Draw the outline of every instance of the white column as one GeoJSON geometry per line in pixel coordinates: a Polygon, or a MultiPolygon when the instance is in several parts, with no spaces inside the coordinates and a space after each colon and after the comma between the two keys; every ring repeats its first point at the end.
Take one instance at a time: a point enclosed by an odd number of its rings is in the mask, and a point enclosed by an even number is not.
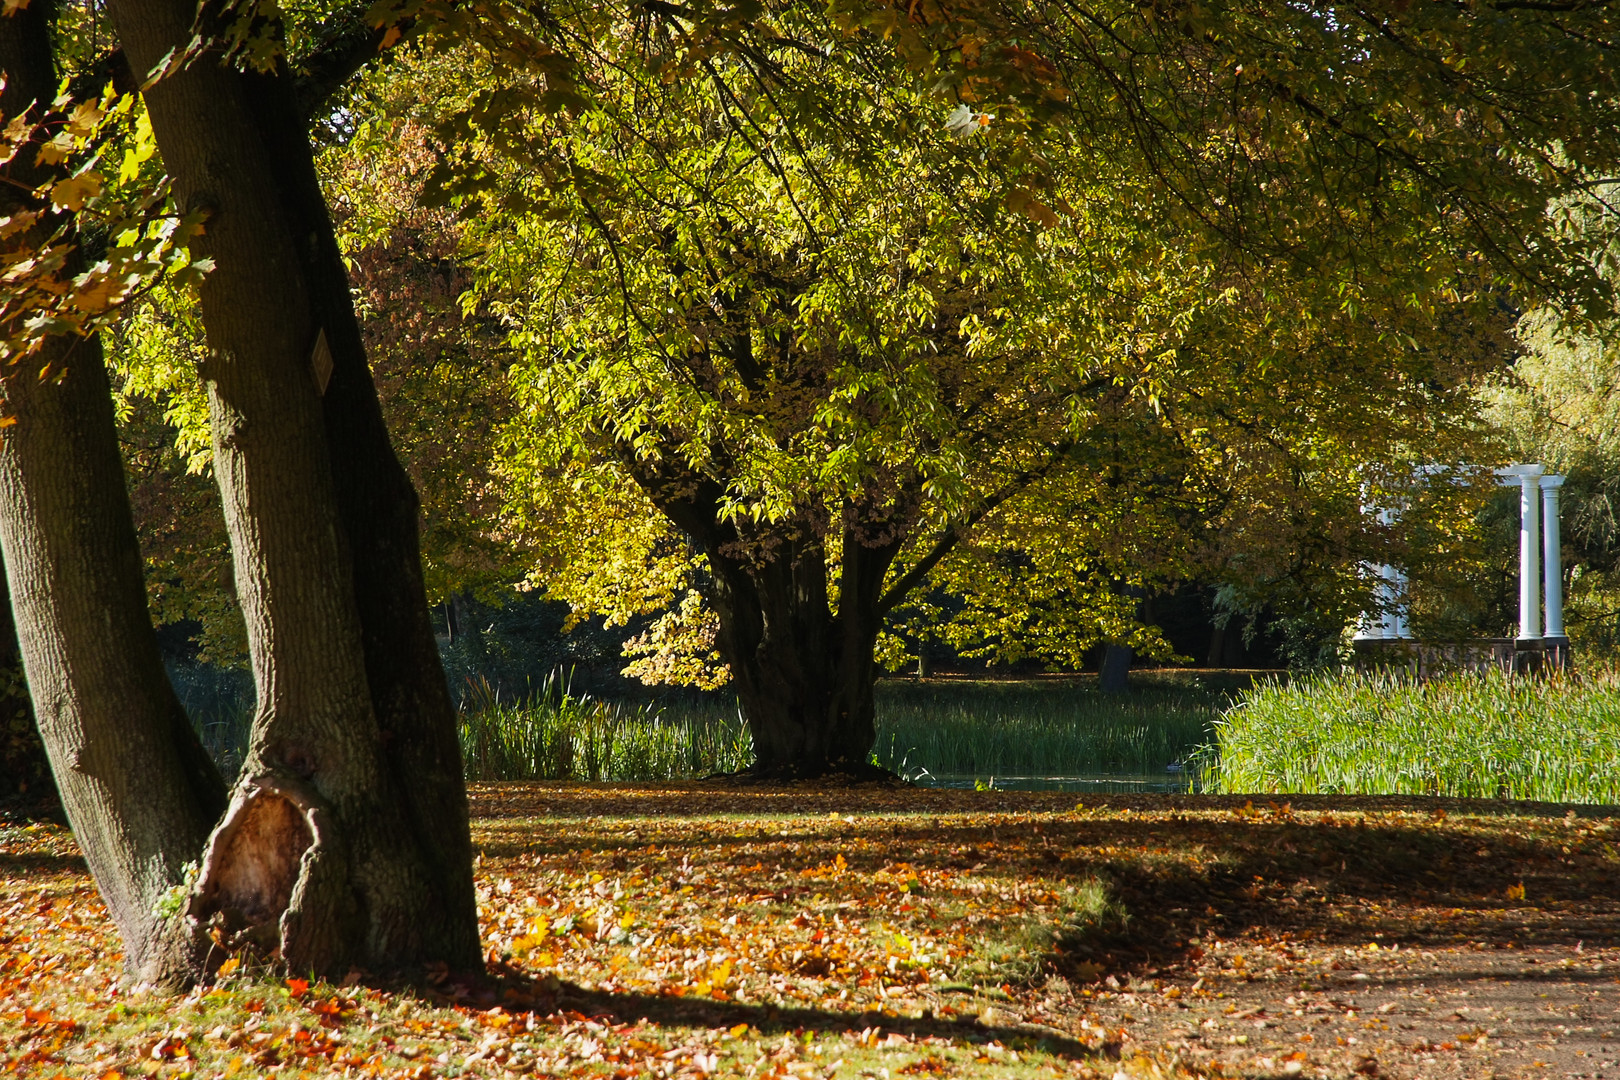
{"type": "MultiPolygon", "coordinates": [[[[1384,640],[1389,637],[1388,616],[1382,612],[1364,611],[1359,619],[1353,641],[1384,640]]],[[[1388,567],[1382,564],[1368,563],[1362,564],[1365,569],[1371,572],[1376,581],[1370,592],[1376,608],[1382,609],[1388,588],[1388,567]]],[[[1377,508],[1366,500],[1371,489],[1363,482],[1362,491],[1363,501],[1361,507],[1362,513],[1373,513],[1380,524],[1388,524],[1387,510],[1377,508]]]]}
{"type": "Polygon", "coordinates": [[[1392,637],[1404,640],[1411,638],[1406,597],[1408,581],[1406,574],[1397,568],[1390,567],[1390,585],[1392,604],[1392,637]]]}
{"type": "Polygon", "coordinates": [[[1541,545],[1539,480],[1544,468],[1537,464],[1523,464],[1497,470],[1504,482],[1517,482],[1520,487],[1520,508],[1521,518],[1520,541],[1519,640],[1539,640],[1541,636],[1540,604],[1541,580],[1540,559],[1541,545]]]}
{"type": "Polygon", "coordinates": [[[1565,638],[1563,620],[1563,600],[1561,570],[1561,538],[1560,515],[1561,488],[1566,478],[1561,475],[1543,475],[1539,479],[1543,513],[1543,570],[1545,613],[1545,636],[1549,638],[1565,638]]]}

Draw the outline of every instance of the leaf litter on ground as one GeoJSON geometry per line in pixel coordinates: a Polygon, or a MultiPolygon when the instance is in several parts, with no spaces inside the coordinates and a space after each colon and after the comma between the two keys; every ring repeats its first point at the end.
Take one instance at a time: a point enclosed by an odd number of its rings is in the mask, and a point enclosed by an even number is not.
{"type": "Polygon", "coordinates": [[[491,976],[478,982],[431,970],[409,987],[355,972],[337,985],[273,976],[243,957],[215,984],[179,1001],[120,988],[118,943],[68,832],[45,822],[0,824],[0,1072],[36,1076],[719,1076],[768,1077],[1030,1076],[1619,1077],[1620,861],[1608,812],[1520,804],[1391,798],[1076,797],[1072,794],[697,784],[486,784],[473,788],[480,914],[491,976]]]}

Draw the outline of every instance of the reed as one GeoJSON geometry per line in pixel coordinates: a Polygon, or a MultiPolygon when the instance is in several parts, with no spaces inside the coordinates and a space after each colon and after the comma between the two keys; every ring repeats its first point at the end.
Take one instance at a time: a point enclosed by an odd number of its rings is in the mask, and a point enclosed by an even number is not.
{"type": "Polygon", "coordinates": [[[566,679],[555,672],[524,701],[502,701],[485,682],[475,683],[463,707],[459,727],[465,774],[469,780],[540,780],[641,781],[690,778],[744,768],[751,758],[750,743],[739,719],[721,714],[668,715],[650,705],[612,703],[574,692],[566,679]]]}
{"type": "MultiPolygon", "coordinates": [[[[1122,696],[1103,695],[1085,685],[998,681],[913,684],[899,681],[878,685],[874,762],[904,776],[1091,776],[1103,774],[1165,775],[1165,769],[1211,739],[1217,697],[1199,686],[1151,687],[1122,696]]],[[[463,706],[460,731],[467,777],[478,780],[646,780],[683,779],[742,769],[751,761],[751,744],[732,696],[683,697],[658,704],[611,703],[573,692],[556,673],[522,701],[503,701],[484,683],[474,685],[463,706]]]]}
{"type": "Polygon", "coordinates": [[[1215,724],[1216,742],[1206,751],[1205,788],[1226,793],[1308,793],[1413,794],[1611,804],[1620,802],[1620,677],[1613,671],[1539,678],[1459,672],[1422,682],[1397,673],[1317,675],[1254,687],[1215,724]]]}
{"type": "Polygon", "coordinates": [[[878,687],[876,759],[878,763],[902,775],[915,775],[920,768],[932,774],[983,777],[1034,776],[1165,775],[1167,766],[1180,762],[1211,737],[1221,698],[1199,685],[1143,685],[1124,695],[1108,695],[1083,682],[1054,683],[1034,680],[932,683],[889,682],[878,687]]]}

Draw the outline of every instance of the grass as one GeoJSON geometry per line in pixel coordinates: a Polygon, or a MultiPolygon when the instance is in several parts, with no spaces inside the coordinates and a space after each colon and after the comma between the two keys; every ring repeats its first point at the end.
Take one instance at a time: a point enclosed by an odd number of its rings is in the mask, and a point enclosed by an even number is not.
{"type": "MultiPolygon", "coordinates": [[[[997,777],[1131,775],[1166,776],[1165,767],[1210,740],[1220,697],[1200,682],[1150,682],[1127,695],[1107,696],[1081,681],[899,680],[878,684],[876,762],[907,777],[969,777],[988,782],[997,777]]],[[[751,759],[750,740],[731,697],[687,698],[661,705],[610,703],[572,692],[566,680],[555,674],[524,701],[502,702],[486,685],[477,689],[462,712],[461,741],[469,780],[655,780],[686,779],[744,768],[751,759]]]]}
{"type": "Polygon", "coordinates": [[[486,684],[476,685],[461,715],[459,729],[466,777],[470,780],[537,780],[638,781],[688,778],[741,769],[751,761],[751,746],[739,720],[719,713],[688,712],[667,714],[654,706],[612,703],[575,693],[560,673],[553,673],[526,701],[504,702],[486,684]]]}
{"type": "Polygon", "coordinates": [[[1166,775],[1166,766],[1183,760],[1194,748],[1209,741],[1221,697],[1200,682],[1145,681],[1124,695],[1103,695],[1090,683],[1073,680],[967,681],[885,682],[878,687],[876,755],[880,764],[904,775],[914,775],[921,769],[935,776],[1005,777],[1024,776],[1166,775]]]}
{"type": "Polygon", "coordinates": [[[1217,724],[1213,768],[1205,774],[1210,789],[1225,793],[1260,792],[1372,794],[1414,794],[1612,804],[1620,802],[1620,677],[1613,671],[1589,675],[1534,678],[1460,672],[1421,683],[1395,673],[1324,675],[1295,679],[1290,685],[1262,684],[1246,694],[1217,724]]]}

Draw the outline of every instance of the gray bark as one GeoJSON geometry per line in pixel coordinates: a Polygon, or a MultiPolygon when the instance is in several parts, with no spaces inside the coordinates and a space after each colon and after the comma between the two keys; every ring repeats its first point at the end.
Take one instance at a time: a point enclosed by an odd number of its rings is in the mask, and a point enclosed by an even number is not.
{"type": "Polygon", "coordinates": [[[1128,674],[1134,654],[1132,647],[1124,644],[1110,643],[1106,645],[1099,675],[1099,689],[1106,693],[1124,693],[1128,688],[1128,674]]]}
{"type": "MultiPolygon", "coordinates": [[[[141,563],[116,437],[109,387],[97,339],[56,338],[40,353],[5,371],[5,412],[16,421],[0,435],[0,535],[19,643],[39,726],[69,821],[125,944],[126,968],[138,981],[171,982],[186,966],[187,944],[178,920],[157,915],[158,902],[185,879],[184,863],[196,859],[224,802],[223,786],[167,681],[148,614],[141,563]],[[61,378],[40,380],[37,372],[48,361],[61,378]]],[[[8,79],[0,103],[8,118],[56,95],[48,3],[38,2],[0,22],[0,60],[8,79]]],[[[13,162],[9,178],[32,186],[45,178],[26,149],[13,162]]],[[[9,186],[4,199],[15,204],[25,196],[9,186]]],[[[23,240],[35,244],[54,221],[23,240]]]]}
{"type": "MultiPolygon", "coordinates": [[[[340,975],[352,964],[375,971],[410,968],[435,959],[465,970],[479,964],[465,803],[452,729],[411,730],[410,695],[390,694],[378,705],[356,592],[355,537],[345,526],[322,392],[338,384],[320,381],[311,360],[320,347],[332,353],[331,284],[312,277],[304,193],[288,191],[283,141],[265,111],[282,75],[246,75],[206,53],[150,88],[145,96],[160,150],[184,205],[208,210],[207,232],[198,246],[217,263],[199,291],[210,351],[201,373],[210,394],[215,456],[259,698],[251,748],[229,810],[209,844],[189,917],[224,941],[276,954],[294,970],[340,975]],[[397,722],[385,730],[379,710],[397,722]]],[[[172,48],[189,40],[194,8],[184,0],[117,0],[109,6],[132,65],[144,77],[172,48]]],[[[420,618],[408,622],[432,646],[425,601],[417,591],[420,618]]],[[[351,486],[364,490],[373,473],[351,486]]]]}

